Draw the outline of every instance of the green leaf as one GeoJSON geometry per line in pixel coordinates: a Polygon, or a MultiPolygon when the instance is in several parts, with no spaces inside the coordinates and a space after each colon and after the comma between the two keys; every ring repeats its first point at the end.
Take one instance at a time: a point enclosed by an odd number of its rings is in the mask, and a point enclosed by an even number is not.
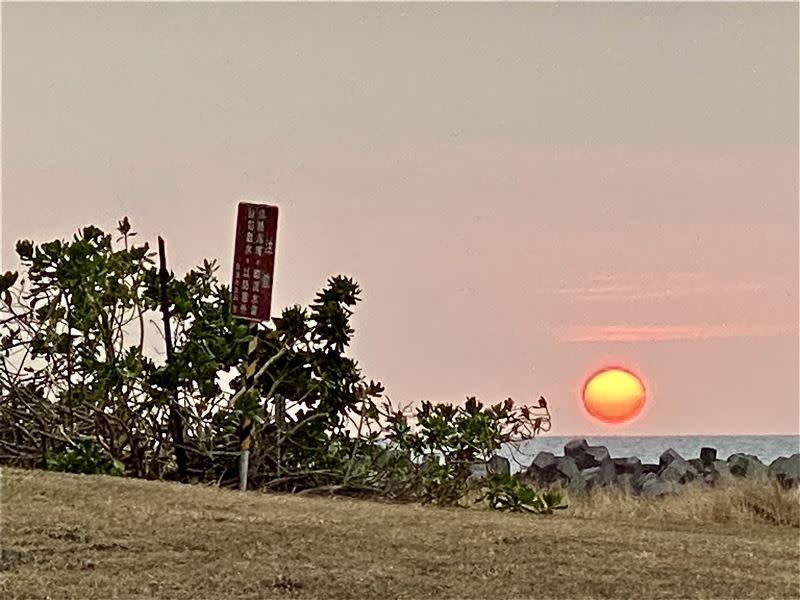
{"type": "MultiPolygon", "coordinates": [[[[13,272],[9,271],[4,274],[0,276],[0,293],[7,293],[18,280],[18,272],[13,272]]],[[[9,299],[5,302],[10,305],[10,296],[8,296],[9,299]]]]}

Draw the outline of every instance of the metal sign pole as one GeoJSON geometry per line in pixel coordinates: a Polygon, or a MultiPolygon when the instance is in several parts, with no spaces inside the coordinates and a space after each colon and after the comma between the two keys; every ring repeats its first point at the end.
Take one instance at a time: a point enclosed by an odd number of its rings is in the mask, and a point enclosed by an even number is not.
{"type": "MultiPolygon", "coordinates": [[[[246,492],[249,467],[249,453],[251,444],[252,420],[249,416],[243,416],[240,429],[240,451],[239,474],[239,489],[246,492]]],[[[258,346],[258,334],[257,325],[254,324],[250,326],[250,332],[252,336],[248,346],[248,362],[246,366],[244,382],[245,393],[258,393],[255,387],[254,375],[255,375],[258,363],[256,354],[258,346]]]]}
{"type": "Polygon", "coordinates": [[[281,448],[283,432],[285,424],[285,399],[282,395],[278,394],[274,398],[275,404],[275,418],[277,429],[277,442],[276,446],[277,462],[277,476],[280,477],[282,469],[281,466],[281,448]]]}
{"type": "MultiPolygon", "coordinates": [[[[237,221],[231,291],[232,295],[231,312],[233,316],[250,322],[251,339],[249,343],[243,388],[234,396],[233,401],[246,394],[257,393],[258,365],[257,353],[258,347],[258,333],[257,322],[270,320],[277,229],[278,207],[260,204],[239,203],[237,211],[237,221]]],[[[251,415],[244,415],[240,425],[239,490],[246,490],[248,475],[253,422],[251,415]]]]}

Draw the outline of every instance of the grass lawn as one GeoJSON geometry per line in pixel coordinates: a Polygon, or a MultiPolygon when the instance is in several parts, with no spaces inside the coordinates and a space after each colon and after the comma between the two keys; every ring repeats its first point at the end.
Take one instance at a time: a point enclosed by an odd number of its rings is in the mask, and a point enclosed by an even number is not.
{"type": "Polygon", "coordinates": [[[2,556],[0,566],[4,598],[68,598],[72,599],[157,598],[201,600],[215,598],[706,598],[800,598],[800,528],[741,518],[720,523],[671,512],[635,515],[607,501],[596,514],[579,503],[552,516],[506,514],[483,510],[446,509],[345,499],[247,493],[206,487],[113,478],[3,469],[2,474],[2,556]]]}

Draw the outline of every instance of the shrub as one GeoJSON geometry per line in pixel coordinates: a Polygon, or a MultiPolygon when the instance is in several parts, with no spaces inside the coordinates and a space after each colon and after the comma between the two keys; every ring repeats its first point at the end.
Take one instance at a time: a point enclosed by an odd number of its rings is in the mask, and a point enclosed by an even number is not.
{"type": "MultiPolygon", "coordinates": [[[[136,245],[129,221],[119,221],[117,240],[94,225],[83,228],[69,241],[56,240],[38,245],[23,239],[16,247],[26,273],[0,275],[0,435],[7,463],[86,473],[124,473],[133,477],[175,478],[177,456],[185,451],[188,473],[197,480],[235,484],[240,440],[252,436],[249,480],[254,487],[289,491],[354,490],[396,500],[410,500],[447,505],[461,504],[476,487],[469,470],[475,462],[485,461],[507,441],[534,436],[549,425],[549,413],[543,397],[537,407],[515,407],[512,399],[489,407],[470,397],[463,405],[423,403],[415,409],[395,410],[385,398],[382,384],[365,378],[357,362],[346,354],[354,332],[350,322],[362,290],[350,277],[332,276],[308,307],[290,306],[269,324],[245,325],[230,315],[230,291],[216,279],[217,263],[207,261],[181,278],[166,274],[166,295],[175,351],[168,362],[145,351],[161,319],[159,277],[148,244],[136,245]],[[176,446],[172,413],[179,415],[185,428],[182,445],[176,446]],[[245,366],[256,361],[253,389],[243,390],[245,366]],[[221,389],[219,376],[231,372],[233,392],[221,389]]],[[[558,506],[558,498],[538,494],[513,479],[492,478],[484,494],[493,508],[547,512],[558,506]]]]}
{"type": "Polygon", "coordinates": [[[107,456],[99,445],[92,439],[82,439],[71,447],[59,453],[49,453],[46,458],[47,470],[85,474],[99,474],[123,476],[125,467],[118,461],[107,456]]]}
{"type": "Polygon", "coordinates": [[[550,514],[555,510],[561,510],[568,507],[562,503],[563,498],[560,492],[556,490],[537,491],[526,482],[517,477],[504,474],[492,474],[485,483],[480,501],[487,501],[491,508],[516,512],[530,512],[540,514],[550,514]]]}

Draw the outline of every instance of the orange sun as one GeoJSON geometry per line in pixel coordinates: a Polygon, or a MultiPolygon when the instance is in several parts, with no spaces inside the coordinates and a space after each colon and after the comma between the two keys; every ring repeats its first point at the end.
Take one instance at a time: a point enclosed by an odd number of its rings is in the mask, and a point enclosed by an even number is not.
{"type": "Polygon", "coordinates": [[[640,379],[633,373],[626,369],[618,367],[609,367],[601,370],[589,377],[584,385],[583,392],[583,402],[586,409],[592,416],[603,422],[616,424],[625,422],[630,420],[639,414],[645,403],[645,389],[640,379]]]}

